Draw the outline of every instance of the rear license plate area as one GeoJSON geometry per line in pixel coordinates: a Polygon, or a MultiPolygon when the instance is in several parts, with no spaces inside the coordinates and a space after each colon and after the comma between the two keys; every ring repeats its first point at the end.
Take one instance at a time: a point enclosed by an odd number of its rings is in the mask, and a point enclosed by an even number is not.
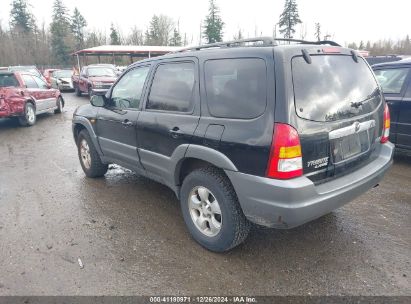
{"type": "Polygon", "coordinates": [[[331,152],[333,163],[336,164],[340,163],[359,156],[369,151],[370,149],[370,141],[369,137],[368,130],[364,131],[331,140],[331,152]]]}

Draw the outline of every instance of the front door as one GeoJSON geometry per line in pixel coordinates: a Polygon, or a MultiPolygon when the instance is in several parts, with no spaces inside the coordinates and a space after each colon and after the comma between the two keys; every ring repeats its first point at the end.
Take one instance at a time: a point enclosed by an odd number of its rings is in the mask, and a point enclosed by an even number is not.
{"type": "Polygon", "coordinates": [[[34,79],[32,75],[25,74],[21,74],[21,76],[29,94],[34,98],[36,105],[36,111],[38,112],[42,111],[47,108],[45,107],[47,106],[45,102],[44,103],[45,97],[42,89],[40,89],[37,83],[34,79]]]}
{"type": "Polygon", "coordinates": [[[141,113],[138,122],[137,130],[139,145],[139,152],[143,166],[151,177],[171,186],[173,172],[171,170],[173,163],[172,154],[178,150],[178,153],[185,153],[185,150],[198,124],[200,111],[199,102],[198,69],[198,65],[196,60],[191,58],[183,61],[180,59],[165,62],[161,62],[156,66],[144,109],[141,113]]]}
{"type": "Polygon", "coordinates": [[[387,102],[390,112],[391,125],[390,130],[390,141],[397,144],[398,140],[399,125],[400,113],[402,110],[403,102],[403,98],[405,91],[406,87],[406,81],[408,77],[409,71],[409,67],[400,67],[396,68],[392,67],[382,68],[374,71],[377,78],[382,88],[386,102],[387,102]]]}
{"type": "Polygon", "coordinates": [[[32,77],[36,82],[39,88],[42,100],[42,109],[44,110],[53,108],[57,106],[56,100],[55,91],[50,89],[48,84],[42,79],[41,78],[34,75],[32,77]]]}
{"type": "Polygon", "coordinates": [[[408,87],[401,104],[401,108],[399,114],[398,124],[397,129],[397,145],[401,148],[411,149],[411,76],[408,82],[408,87]]]}
{"type": "Polygon", "coordinates": [[[127,168],[138,171],[141,167],[140,161],[137,149],[137,141],[136,126],[138,118],[140,114],[140,101],[150,66],[145,66],[132,69],[125,73],[114,86],[108,99],[107,104],[104,108],[100,108],[98,113],[97,128],[98,139],[103,153],[106,158],[127,168]]]}

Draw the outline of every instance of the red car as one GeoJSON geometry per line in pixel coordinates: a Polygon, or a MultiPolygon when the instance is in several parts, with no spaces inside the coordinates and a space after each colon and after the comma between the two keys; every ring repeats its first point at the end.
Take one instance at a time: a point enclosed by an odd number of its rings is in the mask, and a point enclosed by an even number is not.
{"type": "Polygon", "coordinates": [[[21,125],[26,126],[32,126],[36,121],[36,115],[47,112],[52,110],[56,113],[61,113],[62,109],[64,106],[64,100],[59,90],[53,89],[39,77],[26,72],[6,72],[0,71],[0,118],[11,117],[17,117],[21,125]]]}

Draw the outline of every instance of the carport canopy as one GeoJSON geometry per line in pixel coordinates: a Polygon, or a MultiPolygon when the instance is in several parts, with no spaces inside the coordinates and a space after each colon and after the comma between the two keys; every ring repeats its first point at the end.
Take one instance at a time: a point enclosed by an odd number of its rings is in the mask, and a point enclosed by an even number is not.
{"type": "Polygon", "coordinates": [[[111,56],[113,59],[113,63],[115,63],[115,57],[120,56],[129,56],[132,63],[134,57],[144,58],[148,58],[162,55],[179,50],[182,47],[164,46],[150,46],[120,45],[103,45],[100,46],[84,49],[72,53],[72,55],[77,57],[77,64],[80,71],[80,57],[94,56],[98,56],[100,63],[100,56],[111,56]]]}

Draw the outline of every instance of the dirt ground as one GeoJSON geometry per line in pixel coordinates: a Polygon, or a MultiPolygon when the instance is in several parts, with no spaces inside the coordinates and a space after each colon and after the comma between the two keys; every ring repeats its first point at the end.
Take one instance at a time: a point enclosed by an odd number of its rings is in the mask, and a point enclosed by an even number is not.
{"type": "Polygon", "coordinates": [[[246,242],[229,253],[217,254],[206,251],[191,239],[184,225],[177,200],[170,189],[114,165],[103,179],[87,179],[82,172],[71,132],[72,113],[77,106],[88,103],[88,97],[75,97],[73,93],[65,93],[66,105],[63,114],[46,114],[39,117],[36,125],[29,128],[19,127],[17,123],[6,118],[0,121],[0,295],[239,295],[411,295],[411,157],[401,154],[395,156],[395,163],[381,184],[344,207],[309,224],[287,231],[254,227],[246,242]],[[79,267],[79,258],[84,267],[79,267]]]}

